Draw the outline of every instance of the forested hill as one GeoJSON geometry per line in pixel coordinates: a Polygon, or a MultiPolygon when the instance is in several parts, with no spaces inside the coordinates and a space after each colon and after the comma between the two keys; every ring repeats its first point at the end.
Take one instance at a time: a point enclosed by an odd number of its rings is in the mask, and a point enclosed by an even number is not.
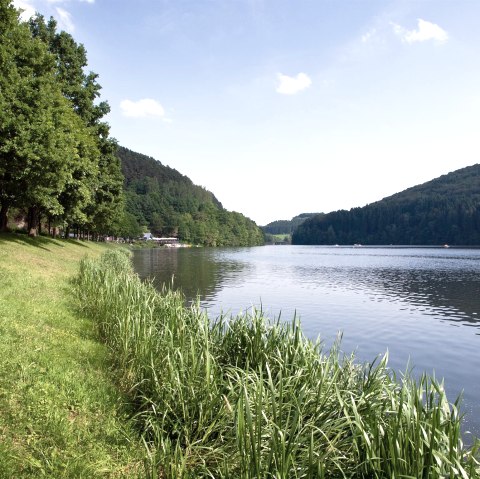
{"type": "Polygon", "coordinates": [[[140,226],[146,226],[153,234],[165,236],[176,235],[183,241],[210,246],[246,246],[263,244],[264,240],[263,234],[259,227],[251,220],[239,213],[227,211],[211,192],[202,187],[195,185],[188,177],[150,157],[119,146],[117,154],[121,161],[122,171],[125,178],[124,183],[127,214],[131,215],[140,226]]]}
{"type": "Polygon", "coordinates": [[[480,165],[476,164],[453,172],[363,207],[337,211],[313,217],[301,224],[294,232],[292,238],[292,244],[363,244],[430,245],[444,244],[459,245],[480,245],[480,165]]]}
{"type": "Polygon", "coordinates": [[[301,224],[307,219],[311,217],[320,214],[318,213],[303,213],[296,216],[290,220],[277,220],[270,223],[266,225],[261,227],[264,233],[275,235],[282,234],[290,234],[301,224]]]}

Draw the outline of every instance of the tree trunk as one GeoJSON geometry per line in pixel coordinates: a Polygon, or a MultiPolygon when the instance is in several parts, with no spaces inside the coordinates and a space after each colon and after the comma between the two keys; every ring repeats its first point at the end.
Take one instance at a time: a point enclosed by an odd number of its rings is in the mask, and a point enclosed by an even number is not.
{"type": "Polygon", "coordinates": [[[31,237],[36,237],[38,233],[37,229],[39,221],[38,216],[38,208],[36,207],[30,207],[28,208],[27,217],[27,227],[28,235],[31,237]]]}
{"type": "Polygon", "coordinates": [[[65,231],[65,239],[69,239],[70,235],[70,227],[71,226],[67,225],[65,231]]]}
{"type": "Polygon", "coordinates": [[[3,204],[2,205],[0,209],[0,232],[6,232],[7,230],[8,216],[9,205],[3,204]]]}

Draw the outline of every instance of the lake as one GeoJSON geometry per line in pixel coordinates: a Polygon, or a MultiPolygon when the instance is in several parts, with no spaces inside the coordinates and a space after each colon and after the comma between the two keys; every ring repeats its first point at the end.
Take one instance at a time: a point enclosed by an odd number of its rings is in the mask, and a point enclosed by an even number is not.
{"type": "MultiPolygon", "coordinates": [[[[180,248],[136,250],[133,259],[135,270],[143,278],[151,278],[159,289],[167,282],[183,290],[188,302],[198,297],[212,318],[222,313],[235,314],[253,307],[261,308],[268,316],[291,320],[295,314],[300,318],[305,334],[314,340],[319,336],[328,350],[339,332],[343,333],[341,348],[346,354],[355,351],[359,361],[371,361],[388,350],[389,366],[399,372],[405,371],[409,364],[417,377],[424,371],[444,379],[448,396],[451,402],[463,391],[464,432],[469,431],[480,438],[480,249],[392,247],[265,246],[248,248],[180,248]]],[[[470,443],[470,435],[466,433],[465,442],[470,443]]]]}

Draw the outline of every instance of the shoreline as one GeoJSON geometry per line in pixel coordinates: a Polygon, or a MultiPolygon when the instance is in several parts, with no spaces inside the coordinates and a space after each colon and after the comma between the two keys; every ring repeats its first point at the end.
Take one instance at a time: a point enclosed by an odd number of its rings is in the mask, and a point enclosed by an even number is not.
{"type": "Polygon", "coordinates": [[[167,291],[160,295],[150,284],[142,283],[132,269],[129,258],[120,253],[111,253],[97,261],[84,262],[76,283],[85,314],[96,320],[102,336],[113,352],[122,384],[130,393],[144,438],[152,453],[152,467],[169,476],[180,469],[195,477],[261,477],[265,474],[290,476],[294,470],[299,474],[315,469],[321,477],[336,477],[342,469],[349,477],[388,477],[406,475],[418,477],[435,472],[439,477],[464,471],[465,477],[473,477],[478,466],[477,450],[465,448],[461,439],[458,403],[449,404],[442,385],[424,375],[417,381],[407,376],[399,383],[387,366],[386,357],[376,364],[358,364],[353,357],[340,357],[337,344],[330,352],[323,352],[320,345],[305,338],[298,323],[271,322],[255,309],[250,315],[212,320],[196,306],[184,307],[181,294],[167,291]],[[443,457],[438,463],[432,462],[433,457],[443,457]],[[278,414],[280,410],[289,411],[288,415],[278,414]],[[157,411],[169,411],[159,416],[157,411]],[[326,440],[330,451],[325,452],[326,440]]]}

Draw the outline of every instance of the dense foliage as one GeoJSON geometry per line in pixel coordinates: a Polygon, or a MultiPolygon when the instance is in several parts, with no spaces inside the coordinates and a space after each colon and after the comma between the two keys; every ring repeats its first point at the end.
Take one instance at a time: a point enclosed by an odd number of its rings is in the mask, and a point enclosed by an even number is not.
{"type": "Polygon", "coordinates": [[[106,102],[97,103],[100,89],[96,74],[83,71],[88,63],[83,45],[78,45],[69,33],[57,32],[55,20],[46,21],[39,14],[27,23],[20,20],[19,13],[8,0],[0,0],[0,230],[6,229],[9,209],[13,208],[25,210],[29,234],[35,236],[42,217],[48,218],[49,224],[59,225],[68,231],[70,227],[79,227],[98,233],[108,232],[115,228],[115,224],[122,216],[123,207],[122,178],[118,159],[115,155],[116,144],[109,136],[109,126],[100,120],[110,110],[106,102]]]}
{"type": "Polygon", "coordinates": [[[320,213],[303,213],[297,216],[296,216],[290,220],[277,220],[270,223],[266,225],[261,227],[264,232],[265,233],[273,235],[286,234],[292,234],[295,229],[307,219],[320,213]]]}
{"type": "Polygon", "coordinates": [[[247,316],[212,320],[198,307],[186,308],[181,294],[169,292],[161,295],[133,274],[128,258],[119,251],[108,252],[101,260],[83,260],[76,285],[79,303],[87,316],[94,320],[100,336],[112,352],[116,374],[130,399],[134,419],[149,452],[149,478],[326,478],[479,478],[478,442],[470,449],[464,448],[460,434],[461,418],[457,404],[449,404],[442,384],[425,376],[417,382],[407,375],[399,382],[386,366],[386,358],[373,365],[357,363],[353,357],[345,357],[335,348],[326,355],[320,345],[305,338],[298,323],[269,322],[258,310],[247,316]]]}
{"type": "Polygon", "coordinates": [[[226,211],[212,193],[201,187],[193,184],[188,177],[150,157],[119,147],[117,151],[120,159],[125,180],[126,210],[140,226],[144,226],[157,235],[168,236],[174,235],[187,242],[211,246],[246,246],[263,244],[263,233],[253,221],[239,213],[226,211]]]}
{"type": "Polygon", "coordinates": [[[425,245],[447,244],[464,245],[480,245],[480,165],[474,165],[453,172],[361,208],[354,208],[348,211],[342,210],[323,215],[316,216],[307,220],[294,231],[292,239],[293,244],[368,244],[425,245]]]}
{"type": "Polygon", "coordinates": [[[110,111],[106,101],[98,101],[101,89],[95,73],[85,71],[87,64],[86,50],[64,31],[58,32],[55,20],[46,21],[41,14],[24,23],[10,0],[0,0],[0,230],[7,230],[9,211],[25,217],[29,234],[35,237],[42,222],[54,231],[59,226],[67,236],[71,230],[136,238],[146,228],[157,234],[177,236],[184,241],[207,245],[254,245],[263,243],[263,234],[254,222],[237,213],[226,211],[213,195],[173,169],[164,166],[152,159],[119,147],[109,135],[109,126],[101,119],[110,111]],[[123,163],[124,178],[121,171],[120,157],[123,163]]]}

